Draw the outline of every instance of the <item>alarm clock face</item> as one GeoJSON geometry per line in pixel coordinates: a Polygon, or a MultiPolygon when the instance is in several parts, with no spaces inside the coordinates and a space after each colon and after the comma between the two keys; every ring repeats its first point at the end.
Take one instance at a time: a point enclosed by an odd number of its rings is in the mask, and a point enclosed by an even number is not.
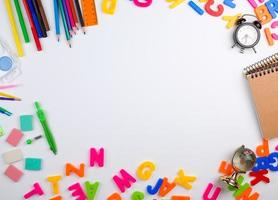
{"type": "Polygon", "coordinates": [[[260,39],[260,32],[258,28],[252,23],[246,22],[248,23],[244,23],[238,26],[234,34],[234,38],[236,43],[240,46],[244,48],[252,48],[257,45],[260,39]]]}

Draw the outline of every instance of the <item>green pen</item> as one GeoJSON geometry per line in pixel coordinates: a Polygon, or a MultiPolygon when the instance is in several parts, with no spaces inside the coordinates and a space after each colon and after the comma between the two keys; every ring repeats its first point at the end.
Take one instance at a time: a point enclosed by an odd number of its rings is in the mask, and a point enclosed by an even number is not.
{"type": "Polygon", "coordinates": [[[42,126],[44,131],[45,136],[49,145],[51,151],[56,155],[57,153],[57,148],[56,144],[55,139],[48,125],[47,121],[46,116],[39,103],[37,102],[35,102],[35,106],[37,111],[37,115],[42,126]]]}

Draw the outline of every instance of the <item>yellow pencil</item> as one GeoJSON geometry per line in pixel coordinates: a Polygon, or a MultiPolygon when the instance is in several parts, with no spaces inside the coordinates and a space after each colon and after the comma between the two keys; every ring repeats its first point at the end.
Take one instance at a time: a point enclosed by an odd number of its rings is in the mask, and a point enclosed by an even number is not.
{"type": "Polygon", "coordinates": [[[15,20],[13,12],[12,7],[10,0],[5,0],[5,4],[7,12],[9,18],[10,24],[12,31],[13,36],[17,50],[18,56],[20,57],[24,56],[24,53],[22,45],[20,39],[19,34],[17,29],[15,20]]]}
{"type": "Polygon", "coordinates": [[[21,100],[21,99],[17,97],[6,93],[0,92],[0,96],[9,98],[13,98],[17,100],[21,100]]]}

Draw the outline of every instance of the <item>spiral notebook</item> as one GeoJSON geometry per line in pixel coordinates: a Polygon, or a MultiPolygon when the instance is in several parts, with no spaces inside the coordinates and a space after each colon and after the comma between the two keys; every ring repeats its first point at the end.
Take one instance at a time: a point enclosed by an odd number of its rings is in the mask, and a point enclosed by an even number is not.
{"type": "Polygon", "coordinates": [[[278,136],[278,53],[273,55],[252,65],[245,68],[244,73],[249,83],[250,88],[253,96],[253,100],[256,108],[257,116],[259,121],[262,134],[265,139],[270,139],[278,136]]]}

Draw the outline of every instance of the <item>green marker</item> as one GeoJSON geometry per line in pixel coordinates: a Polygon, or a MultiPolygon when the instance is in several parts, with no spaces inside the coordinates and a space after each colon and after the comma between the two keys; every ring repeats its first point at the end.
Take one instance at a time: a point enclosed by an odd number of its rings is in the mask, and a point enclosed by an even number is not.
{"type": "Polygon", "coordinates": [[[14,0],[15,7],[17,12],[18,17],[22,31],[24,37],[25,43],[29,43],[30,41],[26,26],[22,13],[22,12],[19,1],[18,0],[14,0]]]}
{"type": "Polygon", "coordinates": [[[56,144],[55,139],[48,125],[47,121],[46,116],[39,103],[37,102],[35,102],[35,106],[37,111],[37,115],[44,131],[45,136],[49,145],[51,151],[56,155],[57,153],[57,148],[56,144]]]}

